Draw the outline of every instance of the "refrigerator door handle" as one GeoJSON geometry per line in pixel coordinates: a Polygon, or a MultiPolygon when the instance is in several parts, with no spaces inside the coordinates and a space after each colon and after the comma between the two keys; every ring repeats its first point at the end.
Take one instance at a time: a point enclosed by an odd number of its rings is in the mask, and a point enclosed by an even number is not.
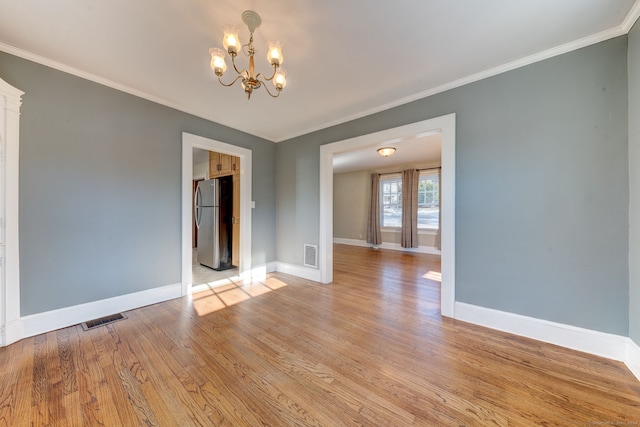
{"type": "Polygon", "coordinates": [[[201,191],[199,185],[196,189],[194,199],[195,222],[197,229],[201,228],[200,227],[201,221],[201,217],[202,213],[200,207],[201,191]]]}

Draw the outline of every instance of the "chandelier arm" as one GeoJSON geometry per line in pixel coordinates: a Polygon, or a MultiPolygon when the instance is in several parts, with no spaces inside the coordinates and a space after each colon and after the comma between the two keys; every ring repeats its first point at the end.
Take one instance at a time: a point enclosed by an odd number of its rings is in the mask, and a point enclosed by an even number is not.
{"type": "Polygon", "coordinates": [[[257,78],[261,76],[264,80],[268,81],[272,81],[275,76],[277,72],[278,65],[273,65],[273,73],[271,77],[269,78],[267,78],[263,73],[259,73],[256,75],[256,79],[257,78]]]}
{"type": "Polygon", "coordinates": [[[250,56],[251,46],[251,41],[250,43],[244,44],[241,49],[244,55],[248,57],[250,56]]]}
{"type": "Polygon", "coordinates": [[[272,94],[268,88],[268,87],[265,83],[263,86],[267,92],[271,97],[276,98],[280,95],[281,91],[282,90],[277,90],[277,94],[275,95],[272,94]]]}
{"type": "Polygon", "coordinates": [[[231,55],[232,63],[234,69],[238,75],[240,75],[244,76],[246,70],[241,70],[243,71],[238,70],[238,69],[235,63],[235,56],[237,55],[231,55]]]}
{"type": "Polygon", "coordinates": [[[218,76],[218,79],[221,85],[222,84],[224,86],[229,87],[235,84],[237,80],[243,78],[243,76],[242,75],[238,75],[231,83],[227,84],[226,84],[222,81],[220,76],[218,76]]]}

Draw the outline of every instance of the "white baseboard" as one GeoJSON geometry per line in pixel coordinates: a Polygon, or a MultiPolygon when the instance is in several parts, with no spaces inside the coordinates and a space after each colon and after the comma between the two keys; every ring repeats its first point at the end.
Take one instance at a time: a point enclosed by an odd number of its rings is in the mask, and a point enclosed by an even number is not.
{"type": "MultiPolygon", "coordinates": [[[[640,380],[640,347],[629,338],[501,311],[460,302],[455,302],[455,318],[459,320],[565,347],[611,359],[624,362],[633,374],[640,380]]],[[[6,330],[7,345],[25,338],[73,325],[92,319],[181,297],[182,284],[178,283],[162,287],[36,314],[24,317],[7,325],[6,330]]],[[[317,270],[281,262],[272,262],[250,270],[254,279],[269,272],[277,271],[320,282],[320,272],[317,270]]]]}
{"type": "Polygon", "coordinates": [[[362,240],[352,239],[338,238],[334,238],[333,242],[337,244],[342,244],[355,246],[368,247],[375,247],[383,249],[396,250],[400,251],[422,253],[436,255],[441,255],[441,251],[433,247],[425,246],[420,246],[417,248],[405,248],[400,245],[401,244],[384,242],[380,245],[375,246],[362,240]]]}
{"type": "Polygon", "coordinates": [[[259,266],[255,267],[250,270],[246,270],[238,275],[230,276],[226,278],[219,279],[214,281],[196,285],[190,284],[187,287],[187,294],[196,293],[209,290],[213,287],[225,285],[234,282],[241,282],[244,284],[249,284],[255,281],[260,281],[265,279],[267,274],[276,271],[276,262],[270,262],[259,266]]]}
{"type": "Polygon", "coordinates": [[[333,239],[333,243],[336,244],[341,244],[354,246],[367,247],[373,247],[373,245],[363,240],[354,239],[338,238],[334,237],[333,239]]]}
{"type": "Polygon", "coordinates": [[[21,317],[19,321],[20,325],[15,325],[20,336],[12,335],[13,341],[7,341],[7,345],[21,339],[77,324],[89,320],[120,312],[129,310],[181,297],[182,284],[178,283],[161,287],[78,305],[63,308],[27,316],[21,317]]]}
{"type": "Polygon", "coordinates": [[[264,280],[267,274],[277,271],[277,262],[271,262],[258,266],[254,266],[251,270],[243,272],[241,275],[242,278],[245,283],[250,283],[253,281],[257,281],[264,280]]]}
{"type": "Polygon", "coordinates": [[[626,362],[630,338],[591,330],[530,317],[472,305],[460,302],[455,302],[455,318],[467,322],[561,346],[614,360],[626,362]]]}
{"type": "Polygon", "coordinates": [[[625,362],[627,366],[636,377],[640,381],[640,348],[633,340],[629,339],[628,349],[627,356],[625,362]]]}
{"type": "Polygon", "coordinates": [[[20,340],[24,337],[23,329],[23,325],[21,319],[16,319],[6,324],[5,333],[5,345],[9,345],[20,340]]]}
{"type": "Polygon", "coordinates": [[[276,262],[276,271],[284,273],[289,274],[309,280],[321,282],[321,277],[320,270],[315,269],[286,263],[282,262],[276,262]]]}
{"type": "MultiPolygon", "coordinates": [[[[180,297],[182,296],[182,283],[175,284],[120,296],[36,314],[23,317],[6,325],[6,341],[8,345],[21,339],[73,325],[92,319],[157,303],[180,297]]],[[[248,271],[243,272],[239,278],[246,281],[261,280],[268,274],[276,270],[317,281],[320,273],[316,270],[280,263],[270,262],[263,265],[255,267],[248,271]],[[280,270],[278,270],[278,264],[282,264],[280,270]],[[315,272],[317,277],[311,274],[315,272]]],[[[198,287],[192,287],[191,291],[197,291],[198,287]]]]}
{"type": "Polygon", "coordinates": [[[277,271],[277,262],[273,261],[259,266],[255,266],[248,272],[243,272],[243,276],[248,273],[249,277],[258,278],[265,275],[265,274],[277,271]]]}

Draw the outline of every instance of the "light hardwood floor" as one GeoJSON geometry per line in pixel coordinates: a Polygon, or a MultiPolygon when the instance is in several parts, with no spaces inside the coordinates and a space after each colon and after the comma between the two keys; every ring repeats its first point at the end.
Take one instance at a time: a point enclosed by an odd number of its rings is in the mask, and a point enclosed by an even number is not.
{"type": "Polygon", "coordinates": [[[439,257],[336,245],[334,284],[322,285],[283,274],[270,274],[265,280],[248,285],[233,284],[183,298],[127,312],[128,319],[86,332],[76,326],[23,340],[0,350],[0,426],[83,425],[125,426],[142,425],[181,426],[195,425],[262,426],[312,425],[427,426],[555,426],[638,425],[640,421],[640,384],[623,364],[441,317],[439,313],[439,257]]]}

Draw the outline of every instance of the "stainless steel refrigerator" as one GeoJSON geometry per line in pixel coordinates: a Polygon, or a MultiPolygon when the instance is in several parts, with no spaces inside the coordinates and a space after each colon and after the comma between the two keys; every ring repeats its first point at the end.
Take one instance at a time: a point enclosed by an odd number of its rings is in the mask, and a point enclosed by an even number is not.
{"type": "Polygon", "coordinates": [[[216,270],[225,270],[233,267],[231,258],[232,232],[232,213],[233,193],[232,189],[233,183],[232,176],[202,181],[197,186],[194,200],[195,218],[197,229],[197,254],[199,263],[216,270]]]}

